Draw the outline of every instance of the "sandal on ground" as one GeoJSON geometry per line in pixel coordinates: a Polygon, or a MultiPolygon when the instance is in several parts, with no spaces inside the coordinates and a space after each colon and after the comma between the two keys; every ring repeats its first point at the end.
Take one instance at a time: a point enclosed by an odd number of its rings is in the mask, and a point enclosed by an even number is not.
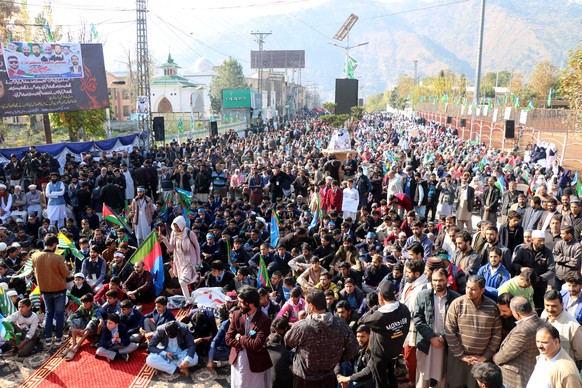
{"type": "Polygon", "coordinates": [[[75,356],[77,352],[76,350],[72,349],[71,349],[64,358],[66,362],[67,361],[71,361],[75,356]]]}
{"type": "Polygon", "coordinates": [[[73,349],[73,347],[67,347],[61,351],[60,354],[61,357],[66,357],[67,353],[73,349]]]}

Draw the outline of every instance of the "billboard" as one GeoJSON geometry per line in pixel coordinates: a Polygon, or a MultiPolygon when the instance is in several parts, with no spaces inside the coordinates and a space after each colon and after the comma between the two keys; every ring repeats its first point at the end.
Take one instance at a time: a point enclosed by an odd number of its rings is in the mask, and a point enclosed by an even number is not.
{"type": "Polygon", "coordinates": [[[222,94],[222,105],[223,109],[256,108],[260,108],[260,101],[256,92],[250,89],[246,88],[247,89],[223,89],[222,94]]]}
{"type": "MultiPolygon", "coordinates": [[[[57,112],[102,109],[109,107],[108,93],[102,46],[101,44],[79,44],[82,62],[82,78],[70,77],[65,77],[63,73],[59,76],[49,78],[41,77],[17,77],[13,79],[9,78],[8,69],[11,63],[6,63],[4,52],[0,56],[0,117],[57,112]]],[[[16,49],[8,43],[5,48],[16,49]]],[[[33,50],[32,44],[26,44],[33,50]]],[[[57,46],[52,42],[50,46],[57,46]]],[[[19,46],[21,51],[24,46],[19,46]]]]}
{"type": "MultiPolygon", "coordinates": [[[[267,69],[292,69],[305,68],[305,50],[262,50],[262,61],[263,65],[262,68],[267,69]]],[[[251,68],[256,69],[260,68],[261,58],[261,51],[251,51],[251,68]]]]}
{"type": "Polygon", "coordinates": [[[9,80],[22,79],[61,78],[83,78],[83,62],[81,46],[79,43],[61,43],[11,42],[2,46],[4,63],[6,64],[7,73],[9,80]]]}

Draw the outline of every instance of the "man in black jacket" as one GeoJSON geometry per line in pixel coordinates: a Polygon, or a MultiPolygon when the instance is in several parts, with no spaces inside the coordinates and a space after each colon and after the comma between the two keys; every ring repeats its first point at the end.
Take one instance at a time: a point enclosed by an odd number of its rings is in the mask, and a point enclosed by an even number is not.
{"type": "Polygon", "coordinates": [[[372,331],[370,343],[371,357],[369,364],[377,388],[386,387],[397,387],[397,381],[394,372],[394,359],[398,357],[403,347],[404,341],[409,331],[411,314],[405,305],[398,302],[395,295],[397,291],[392,283],[385,280],[378,285],[379,307],[374,312],[363,317],[359,323],[368,326],[372,331]]]}

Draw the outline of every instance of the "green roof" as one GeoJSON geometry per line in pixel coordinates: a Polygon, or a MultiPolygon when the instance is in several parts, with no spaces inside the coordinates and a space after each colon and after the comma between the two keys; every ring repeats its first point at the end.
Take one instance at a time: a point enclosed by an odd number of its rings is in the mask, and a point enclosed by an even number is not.
{"type": "Polygon", "coordinates": [[[169,86],[190,87],[195,87],[200,86],[192,82],[186,78],[181,76],[175,75],[165,75],[159,76],[154,78],[151,82],[151,86],[169,86]]]}

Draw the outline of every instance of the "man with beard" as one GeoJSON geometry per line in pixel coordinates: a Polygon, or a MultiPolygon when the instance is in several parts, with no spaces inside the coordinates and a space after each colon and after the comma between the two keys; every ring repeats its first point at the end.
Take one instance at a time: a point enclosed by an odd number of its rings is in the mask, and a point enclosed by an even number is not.
{"type": "Polygon", "coordinates": [[[574,273],[566,278],[567,290],[562,290],[561,293],[565,310],[573,316],[578,322],[582,324],[582,300],[581,296],[582,282],[582,277],[579,273],[574,273]]]}
{"type": "Polygon", "coordinates": [[[51,181],[47,185],[45,193],[47,200],[47,209],[48,217],[53,225],[55,225],[59,228],[65,226],[66,210],[65,194],[66,188],[63,182],[59,181],[59,172],[51,172],[50,177],[51,181]]]}
{"type": "Polygon", "coordinates": [[[537,230],[532,232],[532,242],[522,244],[514,253],[511,272],[514,276],[519,274],[522,267],[528,267],[533,269],[538,278],[537,282],[532,285],[534,290],[534,305],[541,309],[543,302],[543,296],[548,287],[548,282],[552,280],[555,275],[555,266],[554,257],[551,250],[545,246],[545,234],[541,231],[537,230]]]}
{"type": "Polygon", "coordinates": [[[471,236],[469,232],[465,231],[460,231],[455,236],[456,249],[453,254],[451,260],[453,264],[462,269],[468,276],[476,274],[481,266],[480,256],[471,248],[471,236]]]}
{"type": "Polygon", "coordinates": [[[421,290],[418,295],[413,315],[414,324],[417,332],[416,345],[417,368],[419,375],[417,386],[425,388],[432,386],[440,386],[444,380],[444,372],[446,368],[446,344],[444,336],[444,319],[452,301],[461,296],[461,295],[447,288],[448,273],[442,268],[433,270],[431,278],[432,289],[421,290]]]}
{"type": "MultiPolygon", "coordinates": [[[[370,369],[368,366],[369,361],[371,357],[370,346],[369,339],[370,341],[370,329],[364,325],[359,325],[356,330],[356,336],[359,346],[358,354],[351,363],[354,373],[348,376],[344,376],[338,373],[336,377],[339,384],[350,384],[349,387],[360,388],[374,388],[375,386],[370,369]]],[[[336,373],[338,368],[336,366],[336,373]]]]}
{"type": "Polygon", "coordinates": [[[271,320],[261,309],[259,292],[255,289],[250,287],[243,287],[238,295],[238,302],[240,309],[233,314],[225,339],[227,346],[231,348],[229,361],[231,365],[231,387],[240,388],[244,386],[262,388],[271,387],[271,371],[272,363],[266,347],[266,341],[269,334],[271,320]]]}
{"type": "Polygon", "coordinates": [[[546,201],[546,210],[542,214],[540,218],[537,226],[539,230],[545,231],[550,225],[553,216],[561,214],[557,210],[557,201],[555,198],[551,198],[546,201]]]}
{"type": "Polygon", "coordinates": [[[497,227],[493,225],[488,226],[485,235],[486,241],[481,251],[481,264],[484,265],[488,262],[489,254],[492,248],[499,248],[502,252],[502,262],[507,269],[511,268],[511,261],[512,252],[506,247],[501,244],[498,239],[499,235],[497,227]]]}
{"type": "Polygon", "coordinates": [[[514,181],[509,182],[509,187],[507,191],[502,195],[501,214],[502,215],[501,222],[502,224],[506,222],[508,213],[510,208],[513,204],[517,203],[519,193],[516,189],[518,184],[514,181]]]}
{"type": "Polygon", "coordinates": [[[501,197],[501,193],[500,189],[496,185],[497,179],[494,177],[490,177],[488,180],[488,185],[484,189],[483,193],[483,197],[484,201],[483,206],[484,211],[482,219],[487,220],[491,222],[495,225],[497,221],[497,211],[501,197]]]}
{"type": "Polygon", "coordinates": [[[576,240],[574,235],[575,231],[573,226],[562,226],[561,233],[562,241],[559,241],[555,246],[553,250],[554,259],[556,264],[556,271],[554,289],[557,290],[561,290],[567,276],[576,273],[580,273],[582,261],[582,245],[576,240]]]}
{"type": "Polygon", "coordinates": [[[469,185],[470,175],[469,173],[464,173],[461,179],[461,185],[457,188],[456,197],[457,208],[455,213],[457,220],[457,225],[461,230],[466,229],[470,234],[473,231],[472,220],[473,203],[475,198],[475,189],[469,185]]]}
{"type": "Polygon", "coordinates": [[[123,284],[123,290],[128,297],[135,303],[150,303],[155,299],[155,295],[152,274],[148,271],[146,271],[143,262],[137,262],[134,267],[134,271],[123,284]]]}
{"type": "Polygon", "coordinates": [[[137,195],[132,201],[130,209],[130,218],[134,228],[138,244],[139,246],[151,232],[151,226],[153,219],[153,215],[155,211],[155,206],[151,198],[145,195],[145,189],[142,187],[138,187],[137,191],[137,195]]]}
{"type": "MultiPolygon", "coordinates": [[[[422,228],[423,223],[419,221],[415,221],[412,226],[413,235],[408,238],[404,247],[403,248],[403,253],[407,251],[412,244],[416,242],[420,243],[423,248],[424,252],[424,258],[427,258],[431,256],[433,248],[433,242],[423,233],[422,228]]],[[[406,252],[404,257],[408,258],[406,252]]]]}

